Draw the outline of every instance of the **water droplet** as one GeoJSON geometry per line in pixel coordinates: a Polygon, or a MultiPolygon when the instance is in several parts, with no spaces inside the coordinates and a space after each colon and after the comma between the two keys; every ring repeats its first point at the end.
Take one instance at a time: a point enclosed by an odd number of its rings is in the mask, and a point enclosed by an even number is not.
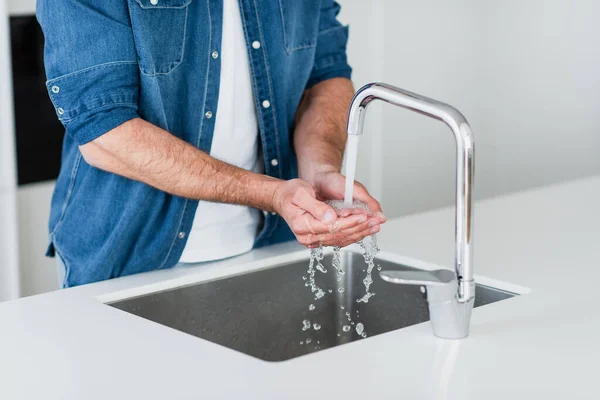
{"type": "Polygon", "coordinates": [[[306,276],[302,276],[303,281],[304,280],[307,280],[307,277],[306,276]]]}
{"type": "Polygon", "coordinates": [[[342,336],[338,333],[337,336],[338,337],[342,336]]]}
{"type": "Polygon", "coordinates": [[[342,328],[344,332],[346,332],[350,331],[351,327],[348,325],[344,325],[342,328]]]}
{"type": "Polygon", "coordinates": [[[343,311],[345,308],[343,305],[339,307],[342,309],[343,311]]]}
{"type": "Polygon", "coordinates": [[[301,340],[300,345],[303,345],[305,343],[302,341],[301,340]]]}
{"type": "Polygon", "coordinates": [[[339,293],[344,293],[345,291],[346,290],[342,287],[338,288],[338,290],[339,293]]]}
{"type": "Polygon", "coordinates": [[[311,311],[315,309],[315,308],[314,304],[310,304],[309,306],[309,310],[311,311]]]}
{"type": "Polygon", "coordinates": [[[369,299],[373,296],[375,295],[375,293],[367,292],[363,297],[356,300],[358,302],[368,303],[369,299]]]}
{"type": "Polygon", "coordinates": [[[331,293],[332,293],[332,289],[329,289],[328,292],[331,293]]]}
{"type": "Polygon", "coordinates": [[[313,325],[314,330],[319,330],[321,329],[321,325],[316,323],[314,324],[313,325]]]}
{"type": "Polygon", "coordinates": [[[312,338],[307,338],[306,340],[306,344],[310,344],[312,340],[310,339],[312,338]]]}
{"type": "Polygon", "coordinates": [[[348,310],[346,313],[346,316],[350,317],[348,316],[350,316],[350,312],[348,310]]]}
{"type": "Polygon", "coordinates": [[[316,269],[322,273],[327,273],[327,271],[324,267],[320,261],[322,260],[319,260],[316,266],[316,269]]]}
{"type": "Polygon", "coordinates": [[[368,337],[367,336],[367,334],[363,332],[361,336],[364,338],[368,337]]]}
{"type": "Polygon", "coordinates": [[[356,332],[358,335],[362,335],[364,331],[364,325],[362,323],[358,323],[355,328],[356,332]]]}
{"type": "Polygon", "coordinates": [[[302,330],[305,331],[311,328],[311,324],[309,320],[304,320],[302,321],[303,325],[302,330]]]}
{"type": "Polygon", "coordinates": [[[381,266],[377,266],[377,270],[380,271],[382,270],[382,267],[381,266]]]}
{"type": "Polygon", "coordinates": [[[320,344],[320,341],[317,341],[317,344],[320,344]]]}
{"type": "Polygon", "coordinates": [[[356,323],[352,321],[351,324],[352,325],[354,325],[356,323]]]}

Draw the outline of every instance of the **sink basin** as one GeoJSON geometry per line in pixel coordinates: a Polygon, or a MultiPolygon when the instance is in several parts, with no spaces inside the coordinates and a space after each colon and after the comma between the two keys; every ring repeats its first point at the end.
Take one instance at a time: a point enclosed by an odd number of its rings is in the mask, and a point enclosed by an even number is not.
{"type": "MultiPolygon", "coordinates": [[[[428,321],[429,315],[426,298],[421,287],[388,284],[380,278],[376,267],[373,271],[373,281],[370,291],[376,294],[367,303],[357,302],[365,293],[364,281],[366,265],[362,255],[352,250],[342,250],[341,267],[345,272],[339,281],[337,272],[331,266],[332,254],[325,255],[323,263],[328,273],[316,272],[316,284],[325,291],[325,296],[317,300],[302,278],[307,277],[308,255],[293,262],[235,276],[170,289],[109,303],[113,307],[172,328],[267,361],[281,361],[359,340],[367,340],[376,335],[428,321]],[[363,324],[366,338],[358,333],[356,327],[359,323],[363,324]],[[310,320],[311,328],[303,331],[303,320],[310,320]]],[[[513,297],[516,293],[478,284],[474,306],[478,307],[513,297]]],[[[387,269],[416,269],[410,266],[376,257],[374,265],[387,269]]]]}

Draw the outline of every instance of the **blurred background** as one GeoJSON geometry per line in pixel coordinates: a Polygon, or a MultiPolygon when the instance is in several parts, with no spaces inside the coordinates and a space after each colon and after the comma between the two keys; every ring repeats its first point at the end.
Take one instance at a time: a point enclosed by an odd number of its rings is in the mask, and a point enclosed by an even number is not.
{"type": "MultiPolygon", "coordinates": [[[[349,59],[353,69],[356,88],[373,81],[385,82],[454,105],[467,117],[474,131],[476,147],[476,198],[481,199],[555,183],[600,174],[600,25],[596,22],[600,11],[600,2],[593,0],[506,0],[502,2],[487,0],[425,0],[417,2],[404,0],[337,0],[342,6],[341,21],[350,25],[349,59]]],[[[60,152],[63,132],[45,92],[42,54],[43,38],[34,17],[35,0],[0,0],[0,301],[57,289],[54,260],[43,257],[48,243],[47,224],[51,195],[60,164],[60,152]]],[[[449,129],[439,122],[381,103],[375,103],[370,108],[359,154],[357,177],[380,199],[388,217],[396,217],[452,205],[454,200],[454,141],[449,129]]]]}

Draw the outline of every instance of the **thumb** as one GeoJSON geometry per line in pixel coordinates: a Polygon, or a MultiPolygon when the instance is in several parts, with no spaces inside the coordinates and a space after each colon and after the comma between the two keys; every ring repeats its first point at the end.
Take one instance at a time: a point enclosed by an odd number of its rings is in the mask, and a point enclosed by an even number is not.
{"type": "Polygon", "coordinates": [[[318,220],[326,224],[332,224],[337,219],[337,215],[336,211],[325,203],[317,200],[315,194],[305,190],[303,190],[298,193],[296,204],[298,206],[310,214],[318,220]]]}

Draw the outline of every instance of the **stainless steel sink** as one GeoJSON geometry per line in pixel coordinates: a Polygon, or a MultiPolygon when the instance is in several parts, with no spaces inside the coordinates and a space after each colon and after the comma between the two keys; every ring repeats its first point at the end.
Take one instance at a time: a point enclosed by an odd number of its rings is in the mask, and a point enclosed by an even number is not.
{"type": "MultiPolygon", "coordinates": [[[[245,274],[144,295],[111,303],[108,305],[152,321],[267,361],[281,361],[348,343],[424,322],[429,320],[427,301],[422,288],[415,286],[392,285],[383,281],[379,276],[377,267],[373,271],[373,282],[370,290],[376,294],[366,304],[355,301],[365,294],[364,280],[366,267],[362,255],[351,251],[342,251],[341,266],[345,273],[338,282],[338,274],[331,267],[331,254],[325,257],[322,264],[329,270],[326,274],[316,271],[316,283],[327,295],[317,300],[305,283],[308,258],[295,262],[245,274]],[[363,324],[366,338],[358,334],[356,328],[358,322],[363,324]],[[311,329],[303,330],[303,320],[311,321],[311,329]],[[315,324],[321,325],[319,330],[314,329],[315,324]],[[351,327],[347,332],[343,326],[351,327]],[[312,303],[314,310],[308,309],[312,303]]],[[[517,294],[477,284],[475,308],[510,298],[517,294]]],[[[413,268],[377,258],[375,265],[387,270],[412,270],[413,268]]]]}

